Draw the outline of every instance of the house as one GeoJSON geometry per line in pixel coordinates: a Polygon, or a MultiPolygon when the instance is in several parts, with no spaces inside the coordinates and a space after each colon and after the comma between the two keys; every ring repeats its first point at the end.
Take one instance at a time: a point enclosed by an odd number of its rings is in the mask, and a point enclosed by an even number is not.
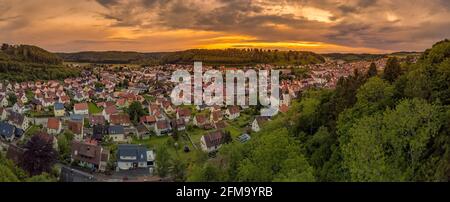
{"type": "Polygon", "coordinates": [[[125,135],[125,131],[123,126],[119,125],[113,125],[108,127],[108,133],[109,137],[111,137],[114,142],[125,142],[126,140],[125,135]]]}
{"type": "Polygon", "coordinates": [[[22,103],[23,102],[19,100],[19,101],[16,102],[13,106],[12,110],[15,112],[23,114],[26,110],[27,112],[26,106],[22,103]]]}
{"type": "Polygon", "coordinates": [[[59,134],[62,130],[62,125],[61,121],[57,118],[48,118],[47,125],[47,132],[50,134],[54,135],[59,134]]]}
{"type": "Polygon", "coordinates": [[[216,123],[222,120],[223,118],[222,112],[220,111],[212,111],[210,115],[210,122],[212,123],[216,123]]]}
{"type": "Polygon", "coordinates": [[[108,134],[108,126],[102,125],[94,125],[93,127],[93,131],[91,139],[93,139],[97,141],[102,141],[104,136],[108,134]]]}
{"type": "Polygon", "coordinates": [[[71,156],[72,162],[77,162],[80,166],[89,168],[93,170],[102,172],[106,170],[108,159],[109,161],[109,151],[104,149],[94,141],[90,141],[84,142],[77,141],[73,141],[71,145],[71,156]]]}
{"type": "Polygon", "coordinates": [[[28,101],[28,99],[26,95],[24,94],[26,93],[19,93],[17,97],[17,99],[21,101],[23,103],[27,103],[28,101]]]}
{"type": "Polygon", "coordinates": [[[129,104],[128,100],[124,98],[119,98],[121,99],[118,99],[116,103],[117,107],[122,108],[128,107],[129,105],[129,104]]]}
{"type": "Polygon", "coordinates": [[[174,109],[171,102],[167,100],[164,100],[161,104],[165,113],[171,113],[175,110],[174,109]]]}
{"type": "Polygon", "coordinates": [[[70,167],[66,166],[62,166],[61,169],[60,173],[59,182],[95,182],[99,181],[95,178],[95,176],[86,172],[80,170],[74,169],[70,167]]]}
{"type": "Polygon", "coordinates": [[[69,120],[68,122],[67,120],[67,129],[71,131],[74,135],[74,139],[78,141],[81,141],[83,138],[83,132],[84,126],[83,128],[83,123],[78,121],[73,121],[69,120]]]}
{"type": "Polygon", "coordinates": [[[178,130],[176,131],[184,131],[186,128],[186,124],[185,119],[181,118],[174,120],[172,125],[178,130]]]}
{"type": "Polygon", "coordinates": [[[122,145],[118,145],[117,158],[117,165],[118,169],[123,170],[127,170],[139,168],[146,168],[153,167],[155,159],[155,155],[153,151],[139,145],[127,144],[120,144],[122,145]]]}
{"type": "Polygon", "coordinates": [[[64,96],[60,96],[58,100],[58,102],[65,104],[70,103],[70,97],[66,95],[64,96]]]}
{"type": "Polygon", "coordinates": [[[110,115],[110,123],[113,125],[130,126],[131,125],[131,121],[130,120],[129,115],[125,114],[112,114],[114,115],[110,115]]]}
{"type": "Polygon", "coordinates": [[[54,116],[57,117],[63,117],[65,115],[65,111],[64,104],[62,103],[58,103],[60,102],[54,104],[54,116]]]}
{"type": "Polygon", "coordinates": [[[140,124],[137,126],[136,127],[138,137],[142,138],[146,138],[145,139],[149,137],[150,133],[150,131],[145,125],[141,124],[140,124]]]}
{"type": "Polygon", "coordinates": [[[69,120],[83,122],[84,124],[84,115],[72,114],[69,116],[69,120]]]}
{"type": "Polygon", "coordinates": [[[7,123],[1,122],[0,123],[0,135],[2,138],[3,139],[10,142],[14,140],[15,133],[15,129],[17,129],[12,125],[7,123]]]}
{"type": "Polygon", "coordinates": [[[156,113],[160,114],[160,105],[156,104],[151,104],[149,107],[149,111],[150,115],[154,115],[154,116],[158,114],[156,113]]]}
{"type": "Polygon", "coordinates": [[[29,122],[28,118],[22,114],[16,112],[10,111],[9,110],[9,115],[7,118],[9,123],[13,125],[17,128],[24,130],[28,129],[30,123],[29,122]]]}
{"type": "Polygon", "coordinates": [[[196,115],[193,121],[194,125],[201,128],[204,127],[207,123],[208,125],[208,121],[205,115],[199,114],[200,115],[196,115]]]}
{"type": "Polygon", "coordinates": [[[0,95],[0,107],[7,107],[9,103],[6,95],[0,95]]]}
{"type": "Polygon", "coordinates": [[[179,119],[184,119],[185,123],[189,123],[191,114],[191,111],[189,109],[183,108],[178,108],[176,114],[176,118],[179,119]]]}
{"type": "Polygon", "coordinates": [[[226,111],[226,115],[228,119],[232,120],[238,118],[240,115],[240,110],[238,106],[233,106],[229,107],[226,111]]]}
{"type": "Polygon", "coordinates": [[[44,107],[48,107],[53,106],[55,102],[53,98],[45,98],[41,100],[42,106],[44,107]]]}
{"type": "Polygon", "coordinates": [[[88,115],[89,113],[88,108],[88,104],[86,103],[76,103],[74,106],[74,114],[81,115],[88,115]]]}
{"type": "Polygon", "coordinates": [[[104,109],[102,112],[102,114],[106,121],[107,120],[109,123],[110,121],[110,116],[114,114],[118,113],[117,109],[115,105],[111,105],[109,106],[108,106],[105,108],[104,109]]]}
{"type": "Polygon", "coordinates": [[[206,152],[213,152],[218,150],[222,144],[224,135],[220,130],[215,131],[208,133],[210,134],[204,135],[202,136],[200,140],[201,144],[201,149],[206,152]]]}
{"type": "Polygon", "coordinates": [[[171,131],[171,129],[170,125],[167,120],[159,120],[161,121],[157,121],[154,127],[155,127],[155,132],[157,136],[159,136],[166,135],[166,134],[170,135],[171,131]]]}
{"type": "Polygon", "coordinates": [[[86,99],[86,96],[82,93],[76,93],[74,97],[74,100],[80,102],[86,99]]]}
{"type": "Polygon", "coordinates": [[[157,121],[155,116],[149,115],[144,116],[140,117],[140,123],[142,124],[146,124],[150,126],[150,127],[154,127],[154,125],[156,122],[157,121]]]}
{"type": "Polygon", "coordinates": [[[104,117],[105,116],[99,115],[90,115],[88,121],[89,119],[89,124],[92,128],[95,125],[105,125],[106,121],[104,117]]]}
{"type": "Polygon", "coordinates": [[[252,131],[256,132],[260,131],[261,128],[264,123],[269,120],[269,117],[265,116],[259,116],[257,117],[256,117],[252,123],[252,131]]]}

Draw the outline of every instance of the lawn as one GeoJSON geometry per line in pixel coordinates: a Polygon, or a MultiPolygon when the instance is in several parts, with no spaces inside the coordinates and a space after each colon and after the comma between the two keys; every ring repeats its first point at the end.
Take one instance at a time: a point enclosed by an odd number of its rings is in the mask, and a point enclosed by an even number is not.
{"type": "Polygon", "coordinates": [[[29,113],[30,117],[42,118],[47,117],[53,117],[54,115],[53,109],[48,111],[41,110],[43,111],[30,111],[26,113],[29,113]]]}
{"type": "Polygon", "coordinates": [[[36,125],[32,125],[31,127],[26,130],[24,136],[28,138],[29,137],[30,137],[42,129],[40,127],[36,125]]]}
{"type": "Polygon", "coordinates": [[[102,112],[102,108],[101,108],[97,106],[95,105],[97,104],[92,103],[88,103],[88,106],[89,114],[97,114],[102,112]]]}
{"type": "Polygon", "coordinates": [[[195,149],[190,142],[185,136],[183,132],[181,132],[177,135],[179,135],[178,141],[175,142],[179,143],[177,149],[174,145],[175,141],[171,136],[160,136],[160,137],[153,135],[151,136],[147,139],[140,139],[134,138],[132,141],[133,144],[140,144],[150,149],[156,150],[160,147],[164,145],[166,145],[169,151],[169,152],[172,156],[179,155],[180,155],[182,159],[188,160],[193,158],[193,154],[194,154],[193,150],[195,150],[195,149]],[[189,147],[191,151],[187,153],[183,151],[185,144],[189,147]]]}

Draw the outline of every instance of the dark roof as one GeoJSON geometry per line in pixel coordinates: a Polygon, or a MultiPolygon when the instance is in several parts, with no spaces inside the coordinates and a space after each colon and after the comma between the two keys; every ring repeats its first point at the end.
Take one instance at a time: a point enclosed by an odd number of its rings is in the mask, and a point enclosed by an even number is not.
{"type": "Polygon", "coordinates": [[[125,133],[124,128],[123,126],[119,125],[111,125],[113,126],[109,126],[108,130],[108,134],[112,135],[117,134],[123,134],[125,133]]]}
{"type": "Polygon", "coordinates": [[[83,115],[73,114],[71,114],[70,117],[71,120],[78,121],[83,121],[84,117],[83,115]]]}
{"type": "Polygon", "coordinates": [[[64,104],[60,103],[55,103],[54,105],[54,109],[57,110],[64,110],[64,104]]]}
{"type": "Polygon", "coordinates": [[[22,125],[25,118],[25,116],[19,113],[12,111],[10,111],[9,114],[10,114],[8,118],[9,120],[15,124],[20,125],[22,125]]]}
{"type": "Polygon", "coordinates": [[[107,159],[102,159],[102,147],[98,145],[84,142],[73,141],[72,144],[71,150],[72,158],[76,160],[87,162],[91,163],[95,165],[99,165],[101,161],[107,161],[107,159]]]}
{"type": "Polygon", "coordinates": [[[92,138],[96,140],[101,141],[104,135],[108,133],[108,127],[103,125],[94,125],[93,127],[93,131],[92,138]]]}
{"type": "Polygon", "coordinates": [[[64,166],[61,169],[60,177],[60,181],[63,182],[93,182],[97,181],[93,175],[77,170],[64,166]]]}
{"type": "Polygon", "coordinates": [[[90,116],[89,117],[89,123],[92,125],[96,125],[100,124],[103,125],[105,124],[105,120],[104,116],[98,115],[92,115],[90,116]]]}
{"type": "Polygon", "coordinates": [[[212,147],[220,145],[222,143],[223,133],[221,131],[217,130],[209,133],[210,134],[204,135],[204,139],[207,147],[212,147]]]}
{"type": "Polygon", "coordinates": [[[15,135],[15,137],[20,138],[22,137],[25,132],[23,132],[25,131],[19,128],[16,128],[14,133],[15,135]]]}
{"type": "Polygon", "coordinates": [[[5,138],[9,138],[13,136],[14,134],[15,128],[16,127],[10,124],[1,122],[0,125],[0,135],[4,137],[5,138]]]}
{"type": "Polygon", "coordinates": [[[148,133],[149,131],[143,124],[139,124],[136,128],[139,134],[140,133],[148,133]]]}
{"type": "Polygon", "coordinates": [[[120,144],[122,145],[118,145],[118,149],[117,156],[118,161],[127,162],[147,162],[147,148],[143,147],[139,145],[127,144],[120,144]],[[123,159],[120,157],[128,157],[128,158],[123,159]],[[135,157],[133,158],[135,159],[130,159],[129,157],[135,157]]]}

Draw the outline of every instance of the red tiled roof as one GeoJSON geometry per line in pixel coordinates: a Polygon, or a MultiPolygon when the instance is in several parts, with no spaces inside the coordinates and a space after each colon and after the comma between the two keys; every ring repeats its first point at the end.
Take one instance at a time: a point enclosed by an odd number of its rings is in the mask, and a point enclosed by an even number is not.
{"type": "Polygon", "coordinates": [[[232,106],[228,109],[230,114],[236,114],[240,112],[240,111],[238,106],[232,106]]]}
{"type": "Polygon", "coordinates": [[[143,123],[152,123],[156,122],[156,120],[155,116],[147,115],[148,116],[144,116],[140,117],[140,122],[143,123]]]}
{"type": "Polygon", "coordinates": [[[78,103],[74,105],[74,109],[77,110],[87,110],[88,108],[88,104],[86,103],[78,103]]]}
{"type": "Polygon", "coordinates": [[[129,116],[125,114],[114,114],[110,116],[111,123],[115,125],[126,124],[130,124],[131,122],[129,116]]]}
{"type": "Polygon", "coordinates": [[[60,120],[56,118],[48,118],[47,128],[52,129],[59,129],[60,125],[60,120]]]}
{"type": "Polygon", "coordinates": [[[117,113],[117,111],[116,106],[112,105],[113,106],[109,106],[105,108],[105,113],[109,115],[117,113]]]}
{"type": "Polygon", "coordinates": [[[81,134],[82,132],[83,125],[82,122],[74,121],[68,121],[68,129],[71,131],[75,134],[81,134]]]}
{"type": "Polygon", "coordinates": [[[168,124],[169,125],[167,121],[165,120],[160,120],[159,122],[158,120],[156,124],[158,129],[164,129],[168,128],[168,124]]]}
{"type": "Polygon", "coordinates": [[[178,111],[177,112],[180,117],[189,117],[191,115],[191,111],[189,109],[183,108],[178,108],[178,111]]]}
{"type": "Polygon", "coordinates": [[[206,123],[206,116],[204,115],[198,115],[195,117],[198,124],[202,124],[206,123]]]}

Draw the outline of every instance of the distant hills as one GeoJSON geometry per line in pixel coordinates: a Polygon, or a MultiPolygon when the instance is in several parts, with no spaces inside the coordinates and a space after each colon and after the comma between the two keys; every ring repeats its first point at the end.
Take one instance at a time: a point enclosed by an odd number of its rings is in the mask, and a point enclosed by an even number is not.
{"type": "Polygon", "coordinates": [[[62,79],[70,76],[74,76],[80,73],[80,69],[71,68],[64,66],[62,58],[57,55],[36,46],[26,45],[15,45],[3,44],[0,49],[0,81],[6,80],[17,81],[39,80],[40,79],[45,80],[58,79],[62,79]]]}
{"type": "Polygon", "coordinates": [[[407,52],[403,51],[405,52],[397,52],[386,54],[371,54],[363,53],[359,54],[353,53],[332,53],[322,54],[323,57],[328,58],[334,60],[341,60],[347,62],[351,62],[363,60],[375,60],[390,56],[393,56],[403,58],[401,57],[415,56],[417,57],[421,55],[421,52],[407,52]]]}
{"type": "Polygon", "coordinates": [[[163,64],[191,64],[195,61],[201,61],[206,64],[215,65],[251,65],[265,63],[263,64],[286,65],[299,65],[317,63],[321,63],[326,60],[320,55],[312,52],[296,51],[281,51],[273,50],[251,49],[228,49],[218,50],[196,49],[182,51],[170,52],[140,53],[136,52],[121,52],[117,51],[95,52],[61,53],[57,54],[66,61],[73,62],[106,63],[117,63],[150,65],[163,64]]]}
{"type": "Polygon", "coordinates": [[[373,60],[388,56],[394,56],[403,57],[420,55],[420,53],[412,52],[401,52],[389,54],[354,54],[340,53],[318,54],[312,52],[302,51],[286,51],[255,49],[217,49],[213,50],[205,49],[194,49],[182,51],[170,52],[159,52],[147,53],[119,51],[109,51],[99,52],[91,51],[72,53],[52,53],[36,46],[28,45],[16,45],[2,44],[0,51],[0,80],[5,80],[22,81],[44,79],[42,80],[55,79],[61,79],[79,74],[81,69],[71,68],[63,64],[63,62],[77,62],[111,64],[127,64],[150,65],[173,64],[191,64],[195,61],[201,61],[206,64],[211,65],[227,65],[240,66],[260,64],[287,65],[301,65],[323,63],[326,59],[341,60],[348,62],[363,60],[373,60]]]}

